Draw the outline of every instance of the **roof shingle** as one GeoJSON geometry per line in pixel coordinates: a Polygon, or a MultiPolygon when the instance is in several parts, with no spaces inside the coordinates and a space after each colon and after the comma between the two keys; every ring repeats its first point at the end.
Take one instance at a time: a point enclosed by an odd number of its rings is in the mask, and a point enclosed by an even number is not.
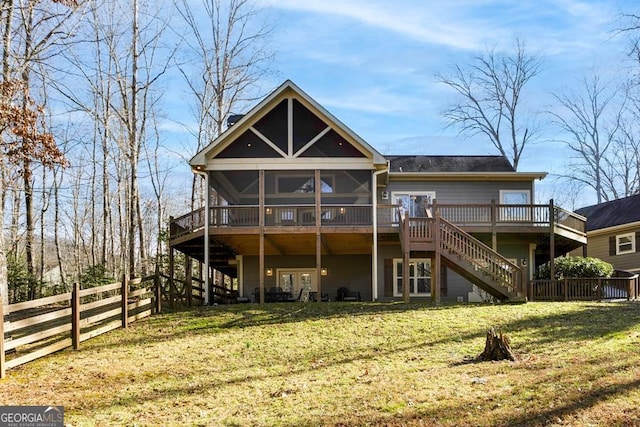
{"type": "Polygon", "coordinates": [[[390,172],[515,172],[515,171],[508,159],[503,156],[451,156],[397,155],[395,156],[384,156],[390,163],[390,172]]]}
{"type": "Polygon", "coordinates": [[[587,217],[586,231],[591,231],[640,221],[640,194],[595,205],[584,207],[576,210],[575,212],[586,217],[587,217]]]}

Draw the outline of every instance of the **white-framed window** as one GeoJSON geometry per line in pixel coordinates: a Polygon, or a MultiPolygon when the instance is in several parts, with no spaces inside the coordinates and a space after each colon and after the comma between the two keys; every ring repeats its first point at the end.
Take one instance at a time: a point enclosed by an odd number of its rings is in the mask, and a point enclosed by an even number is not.
{"type": "Polygon", "coordinates": [[[635,244],[635,233],[625,233],[627,234],[616,235],[616,255],[626,254],[630,253],[634,253],[636,251],[635,244]]]}
{"type": "Polygon", "coordinates": [[[500,190],[500,205],[498,217],[500,221],[517,221],[515,222],[527,221],[531,219],[531,212],[529,206],[531,203],[531,190],[519,189],[517,190],[500,190]],[[521,207],[515,205],[522,205],[521,207]]]}
{"type": "MultiPolygon", "coordinates": [[[[431,260],[427,258],[422,259],[410,259],[409,266],[409,287],[411,296],[431,296],[431,260]]],[[[403,258],[395,258],[393,262],[394,292],[394,296],[398,297],[403,295],[403,258]]]]}

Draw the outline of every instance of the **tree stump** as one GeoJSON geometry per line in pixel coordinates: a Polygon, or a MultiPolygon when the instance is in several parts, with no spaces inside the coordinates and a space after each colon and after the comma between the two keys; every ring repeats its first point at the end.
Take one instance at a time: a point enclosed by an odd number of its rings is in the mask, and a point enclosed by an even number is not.
{"type": "Polygon", "coordinates": [[[510,340],[507,335],[499,334],[495,332],[494,327],[487,331],[486,342],[484,350],[478,358],[483,361],[494,361],[505,360],[505,359],[513,361],[515,360],[515,356],[512,351],[510,344],[510,340]]]}

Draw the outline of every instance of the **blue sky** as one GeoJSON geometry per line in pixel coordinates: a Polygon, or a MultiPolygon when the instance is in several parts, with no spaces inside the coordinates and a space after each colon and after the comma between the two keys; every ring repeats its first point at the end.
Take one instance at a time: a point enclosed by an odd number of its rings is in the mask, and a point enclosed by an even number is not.
{"type": "MultiPolygon", "coordinates": [[[[265,94],[290,79],[382,154],[442,154],[467,155],[499,154],[485,138],[459,136],[456,128],[447,128],[440,113],[452,101],[453,92],[437,80],[436,74],[446,74],[454,62],[463,66],[490,48],[500,50],[512,48],[516,38],[525,41],[527,52],[543,58],[542,71],[527,87],[523,96],[523,113],[534,116],[543,126],[544,139],[526,149],[522,157],[519,170],[551,173],[537,187],[537,201],[541,202],[553,197],[560,204],[571,209],[595,203],[595,196],[589,191],[580,192],[554,182],[554,175],[562,172],[569,159],[569,154],[560,143],[550,141],[558,136],[541,113],[553,106],[553,95],[579,90],[582,77],[596,72],[608,80],[622,80],[632,66],[626,58],[627,40],[614,31],[620,27],[620,13],[638,13],[639,8],[633,0],[525,0],[515,1],[475,0],[253,0],[266,13],[262,15],[274,29],[272,43],[277,55],[272,67],[275,72],[264,79],[262,89],[265,94]]],[[[172,100],[188,103],[182,93],[172,100]]]]}
{"type": "MultiPolygon", "coordinates": [[[[526,43],[527,51],[542,56],[544,61],[542,71],[526,90],[524,108],[532,115],[549,108],[553,101],[551,94],[577,90],[579,78],[595,69],[609,78],[619,78],[628,71],[625,59],[626,39],[615,34],[621,12],[639,12],[634,1],[526,0],[514,1],[466,0],[432,1],[422,0],[256,0],[274,25],[273,42],[278,55],[273,66],[276,73],[263,82],[265,91],[274,88],[289,78],[382,154],[497,154],[497,150],[481,137],[471,139],[459,136],[456,129],[447,129],[439,113],[451,100],[452,92],[436,80],[436,73],[446,73],[453,62],[464,64],[490,47],[500,50],[510,48],[517,37],[526,43]]],[[[541,141],[524,152],[519,171],[561,172],[568,155],[557,142],[541,141]]],[[[548,177],[540,187],[539,196],[548,198],[555,195],[548,177]]],[[[592,203],[592,196],[586,191],[574,204],[581,205],[592,203]]],[[[545,130],[545,137],[549,139],[555,136],[550,128],[545,130]]]]}

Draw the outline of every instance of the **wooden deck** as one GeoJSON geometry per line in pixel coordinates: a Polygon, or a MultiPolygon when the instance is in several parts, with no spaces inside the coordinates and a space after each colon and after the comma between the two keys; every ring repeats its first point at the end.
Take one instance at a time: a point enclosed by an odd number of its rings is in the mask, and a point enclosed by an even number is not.
{"type": "MultiPolygon", "coordinates": [[[[263,230],[269,233],[303,234],[312,233],[318,228],[324,233],[373,233],[373,205],[325,205],[318,208],[312,205],[283,205],[271,206],[267,205],[262,208],[258,206],[215,206],[210,208],[209,217],[210,235],[255,234],[263,230]]],[[[475,204],[462,205],[436,204],[424,213],[426,218],[438,209],[442,217],[469,233],[522,233],[547,234],[551,232],[568,239],[581,243],[586,243],[586,218],[556,206],[548,205],[521,205],[475,204]]],[[[202,208],[170,220],[170,238],[173,243],[179,243],[184,240],[192,238],[204,229],[206,211],[202,208]]],[[[392,232],[399,228],[399,213],[397,205],[378,205],[376,218],[378,229],[384,232],[392,232]]]]}

